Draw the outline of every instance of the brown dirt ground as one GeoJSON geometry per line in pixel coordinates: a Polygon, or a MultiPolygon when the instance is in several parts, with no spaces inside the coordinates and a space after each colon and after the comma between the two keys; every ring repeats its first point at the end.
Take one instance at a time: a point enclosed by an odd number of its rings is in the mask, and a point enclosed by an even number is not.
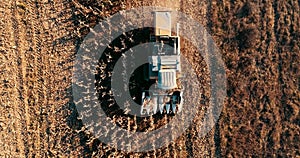
{"type": "MultiPolygon", "coordinates": [[[[96,0],[55,0],[18,1],[2,0],[0,4],[0,129],[0,157],[119,157],[251,157],[300,157],[300,118],[299,114],[300,94],[300,1],[292,0],[288,1],[284,0],[260,0],[253,2],[242,0],[235,1],[213,0],[198,1],[194,0],[169,1],[157,0],[153,1],[123,0],[100,1],[96,0]],[[126,153],[119,151],[100,142],[87,132],[76,118],[77,114],[72,101],[71,91],[72,69],[74,57],[79,46],[91,27],[95,26],[99,21],[121,10],[144,5],[166,6],[184,12],[200,22],[210,33],[221,51],[226,65],[227,85],[227,96],[221,116],[214,129],[204,138],[198,138],[197,129],[199,117],[188,131],[168,146],[148,153],[126,153]]],[[[189,46],[189,42],[184,42],[184,47],[191,48],[182,53],[201,67],[205,67],[205,63],[201,62],[201,57],[196,57],[194,48],[189,46]]]]}

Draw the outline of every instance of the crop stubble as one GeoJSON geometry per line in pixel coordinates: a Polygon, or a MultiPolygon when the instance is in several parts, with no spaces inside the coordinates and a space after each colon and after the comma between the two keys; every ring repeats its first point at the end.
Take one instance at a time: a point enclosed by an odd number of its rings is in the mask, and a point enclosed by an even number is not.
{"type": "MultiPolygon", "coordinates": [[[[190,15],[206,27],[221,50],[227,68],[226,72],[228,83],[227,91],[228,95],[219,121],[211,132],[204,138],[198,138],[197,129],[201,120],[201,116],[195,118],[195,122],[187,132],[167,147],[146,153],[133,153],[127,154],[107,146],[96,139],[83,129],[76,117],[76,112],[70,95],[71,87],[72,63],[76,49],[91,27],[104,18],[122,9],[146,5],[156,5],[170,7],[170,1],[147,1],[105,1],[61,1],[49,1],[2,1],[0,8],[0,62],[1,71],[0,98],[0,156],[30,156],[42,157],[59,155],[63,157],[81,155],[88,156],[128,156],[173,157],[234,156],[238,157],[247,155],[266,156],[299,156],[299,110],[300,86],[299,61],[300,29],[299,5],[298,1],[266,1],[260,0],[256,2],[236,1],[199,1],[189,0],[172,2],[171,8],[176,9],[190,15]]],[[[205,67],[205,63],[201,62],[202,57],[196,57],[195,49],[189,43],[184,41],[183,53],[189,60],[195,63],[194,67],[200,70],[205,67]]],[[[209,93],[205,90],[204,97],[209,97],[209,93]]],[[[203,72],[198,72],[200,79],[203,72]]]]}

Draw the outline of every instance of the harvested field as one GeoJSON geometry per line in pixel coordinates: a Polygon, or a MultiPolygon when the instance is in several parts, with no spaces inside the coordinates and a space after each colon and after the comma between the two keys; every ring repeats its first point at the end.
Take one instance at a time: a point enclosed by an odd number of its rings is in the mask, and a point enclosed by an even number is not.
{"type": "MultiPolygon", "coordinates": [[[[289,1],[261,0],[254,2],[242,0],[235,1],[213,0],[198,1],[194,0],[159,1],[115,0],[71,0],[17,1],[1,0],[0,5],[0,136],[0,157],[251,157],[300,157],[300,112],[300,5],[299,1],[293,0],[289,1]],[[208,107],[210,95],[209,90],[209,83],[210,79],[207,74],[207,63],[203,62],[203,57],[196,55],[196,48],[183,39],[182,44],[182,53],[187,60],[192,63],[198,77],[203,84],[202,95],[197,115],[192,126],[175,141],[167,146],[149,152],[135,153],[125,153],[105,144],[94,137],[84,126],[78,115],[72,96],[72,75],[75,56],[83,40],[89,32],[97,23],[119,11],[140,6],[161,6],[180,11],[192,17],[205,27],[212,37],[219,48],[226,66],[227,86],[227,97],[220,118],[211,131],[203,139],[198,136],[198,128],[204,113],[200,107],[208,107]]],[[[109,115],[116,123],[124,129],[141,131],[158,128],[170,120],[173,116],[159,116],[142,120],[136,117],[119,114],[118,109],[110,109],[103,105],[109,115]]],[[[106,79],[96,76],[97,81],[96,85],[100,87],[106,79]]],[[[98,99],[103,103],[112,96],[107,96],[98,99]]],[[[106,93],[106,90],[98,88],[100,93],[106,93]]]]}

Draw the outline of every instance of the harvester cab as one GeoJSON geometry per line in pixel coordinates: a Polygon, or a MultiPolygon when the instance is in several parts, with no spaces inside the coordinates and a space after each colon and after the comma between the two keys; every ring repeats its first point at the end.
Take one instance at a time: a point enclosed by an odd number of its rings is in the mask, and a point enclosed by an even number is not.
{"type": "Polygon", "coordinates": [[[156,84],[152,85],[149,89],[145,89],[142,93],[141,108],[141,115],[150,114],[156,114],[159,110],[160,114],[167,113],[177,113],[181,111],[183,107],[183,88],[180,82],[181,71],[180,52],[180,38],[178,34],[179,29],[179,25],[177,23],[177,31],[176,35],[172,36],[171,12],[167,11],[157,11],[153,13],[154,17],[154,24],[155,28],[153,32],[154,32],[150,37],[150,42],[154,43],[152,50],[151,48],[152,54],[148,58],[149,65],[147,68],[147,75],[145,75],[145,80],[154,80],[156,84]]]}

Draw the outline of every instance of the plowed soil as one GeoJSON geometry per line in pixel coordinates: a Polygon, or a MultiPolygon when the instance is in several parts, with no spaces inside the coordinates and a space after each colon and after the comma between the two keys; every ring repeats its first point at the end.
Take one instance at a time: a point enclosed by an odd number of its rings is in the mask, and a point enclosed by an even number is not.
{"type": "MultiPolygon", "coordinates": [[[[17,1],[1,0],[0,6],[0,157],[251,157],[300,157],[300,113],[300,2],[295,0],[259,0],[254,2],[243,0],[234,1],[214,0],[197,1],[193,0],[160,1],[114,0],[54,0],[17,1]],[[183,135],[166,147],[143,153],[127,153],[115,149],[94,138],[84,127],[78,116],[75,105],[72,100],[71,86],[73,65],[76,53],[83,39],[96,24],[102,20],[121,10],[132,8],[139,6],[159,6],[172,8],[191,16],[202,24],[211,35],[219,48],[226,66],[227,86],[227,97],[220,118],[213,129],[203,138],[198,137],[197,130],[201,114],[194,120],[194,124],[183,135]]],[[[196,56],[195,49],[187,42],[183,42],[183,55],[193,62],[198,77],[206,81],[210,81],[202,71],[206,66],[201,57],[196,56]]],[[[209,93],[204,93],[200,105],[205,107],[208,103],[209,93]]],[[[130,126],[138,126],[133,122],[130,126]]],[[[161,120],[161,125],[167,120],[161,120]]]]}

